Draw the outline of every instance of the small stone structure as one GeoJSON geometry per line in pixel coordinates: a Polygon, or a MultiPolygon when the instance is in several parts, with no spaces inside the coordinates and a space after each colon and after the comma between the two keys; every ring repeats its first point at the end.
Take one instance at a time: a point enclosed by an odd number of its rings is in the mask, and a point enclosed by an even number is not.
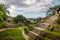
{"type": "Polygon", "coordinates": [[[6,27],[8,28],[12,28],[14,26],[13,21],[11,16],[8,16],[6,22],[6,27]]]}

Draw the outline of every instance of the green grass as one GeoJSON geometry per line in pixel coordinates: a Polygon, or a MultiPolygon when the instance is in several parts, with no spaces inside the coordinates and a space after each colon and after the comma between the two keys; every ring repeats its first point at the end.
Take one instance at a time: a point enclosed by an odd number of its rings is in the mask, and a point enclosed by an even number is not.
{"type": "Polygon", "coordinates": [[[60,33],[60,25],[54,24],[53,25],[49,27],[48,25],[48,30],[52,30],[50,29],[54,28],[53,31],[53,32],[57,32],[60,33]]]}
{"type": "Polygon", "coordinates": [[[20,28],[24,29],[28,27],[27,26],[23,26],[20,28]]]}
{"type": "Polygon", "coordinates": [[[29,40],[34,40],[34,39],[30,37],[29,40]]]}
{"type": "Polygon", "coordinates": [[[55,32],[46,30],[44,32],[48,33],[46,34],[48,35],[55,38],[55,39],[60,40],[60,33],[55,32]]]}
{"type": "MultiPolygon", "coordinates": [[[[22,26],[22,30],[23,29],[27,28],[29,31],[29,27],[28,29],[29,26],[22,26]]],[[[29,24],[33,27],[31,28],[35,28],[36,26],[32,24],[29,24]]]]}
{"type": "Polygon", "coordinates": [[[34,28],[37,27],[33,24],[29,24],[34,28]]]}
{"type": "Polygon", "coordinates": [[[22,34],[22,31],[19,29],[10,29],[8,30],[7,30],[0,32],[0,40],[4,40],[3,39],[10,36],[14,38],[14,40],[25,40],[22,34]]]}
{"type": "Polygon", "coordinates": [[[4,25],[4,22],[0,22],[0,29],[2,29],[4,25]]]}
{"type": "Polygon", "coordinates": [[[60,33],[60,25],[57,25],[55,26],[53,31],[60,33]]]}
{"type": "Polygon", "coordinates": [[[44,40],[53,40],[51,38],[47,37],[45,37],[44,40]]]}

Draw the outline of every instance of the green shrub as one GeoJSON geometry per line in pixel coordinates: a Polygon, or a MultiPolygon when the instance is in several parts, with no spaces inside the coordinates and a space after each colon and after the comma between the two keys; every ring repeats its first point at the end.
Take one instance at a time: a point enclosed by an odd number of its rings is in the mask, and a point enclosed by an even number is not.
{"type": "Polygon", "coordinates": [[[25,33],[27,34],[30,30],[26,27],[24,30],[25,33]]]}

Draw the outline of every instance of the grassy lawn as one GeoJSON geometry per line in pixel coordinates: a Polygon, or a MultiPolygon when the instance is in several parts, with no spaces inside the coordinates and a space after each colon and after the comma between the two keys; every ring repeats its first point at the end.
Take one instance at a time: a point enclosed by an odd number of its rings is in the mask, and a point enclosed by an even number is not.
{"type": "Polygon", "coordinates": [[[48,40],[53,40],[50,38],[46,37],[43,39],[48,40]]]}
{"type": "Polygon", "coordinates": [[[53,31],[56,32],[60,33],[60,25],[57,25],[55,26],[53,31]]]}
{"type": "Polygon", "coordinates": [[[30,37],[29,40],[34,40],[34,39],[30,37]]]}
{"type": "MultiPolygon", "coordinates": [[[[7,30],[0,32],[0,40],[2,40],[8,37],[11,37],[15,40],[25,40],[22,34],[22,31],[19,29],[11,29],[7,30]]],[[[9,39],[8,38],[8,40],[9,40],[9,39]]]]}
{"type": "Polygon", "coordinates": [[[60,40],[60,33],[55,32],[46,30],[45,31],[47,34],[48,35],[55,38],[55,39],[60,40]]]}

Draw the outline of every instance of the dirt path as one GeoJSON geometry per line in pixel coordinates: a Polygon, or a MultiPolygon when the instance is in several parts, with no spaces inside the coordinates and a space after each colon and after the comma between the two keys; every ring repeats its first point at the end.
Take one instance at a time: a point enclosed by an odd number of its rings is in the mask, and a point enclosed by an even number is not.
{"type": "Polygon", "coordinates": [[[3,28],[5,29],[0,29],[0,32],[5,30],[12,29],[14,28],[3,28]]]}
{"type": "Polygon", "coordinates": [[[22,34],[26,40],[29,40],[29,36],[25,34],[23,29],[21,29],[21,27],[18,29],[22,30],[22,34]]]}
{"type": "MultiPolygon", "coordinates": [[[[23,29],[21,29],[21,27],[18,29],[22,30],[22,34],[26,40],[29,40],[29,36],[28,36],[25,34],[23,29]]],[[[3,29],[0,29],[0,32],[6,30],[13,29],[15,28],[7,28],[3,29]]]]}
{"type": "Polygon", "coordinates": [[[45,30],[47,30],[42,28],[36,27],[36,29],[43,30],[41,31],[45,30]]]}

